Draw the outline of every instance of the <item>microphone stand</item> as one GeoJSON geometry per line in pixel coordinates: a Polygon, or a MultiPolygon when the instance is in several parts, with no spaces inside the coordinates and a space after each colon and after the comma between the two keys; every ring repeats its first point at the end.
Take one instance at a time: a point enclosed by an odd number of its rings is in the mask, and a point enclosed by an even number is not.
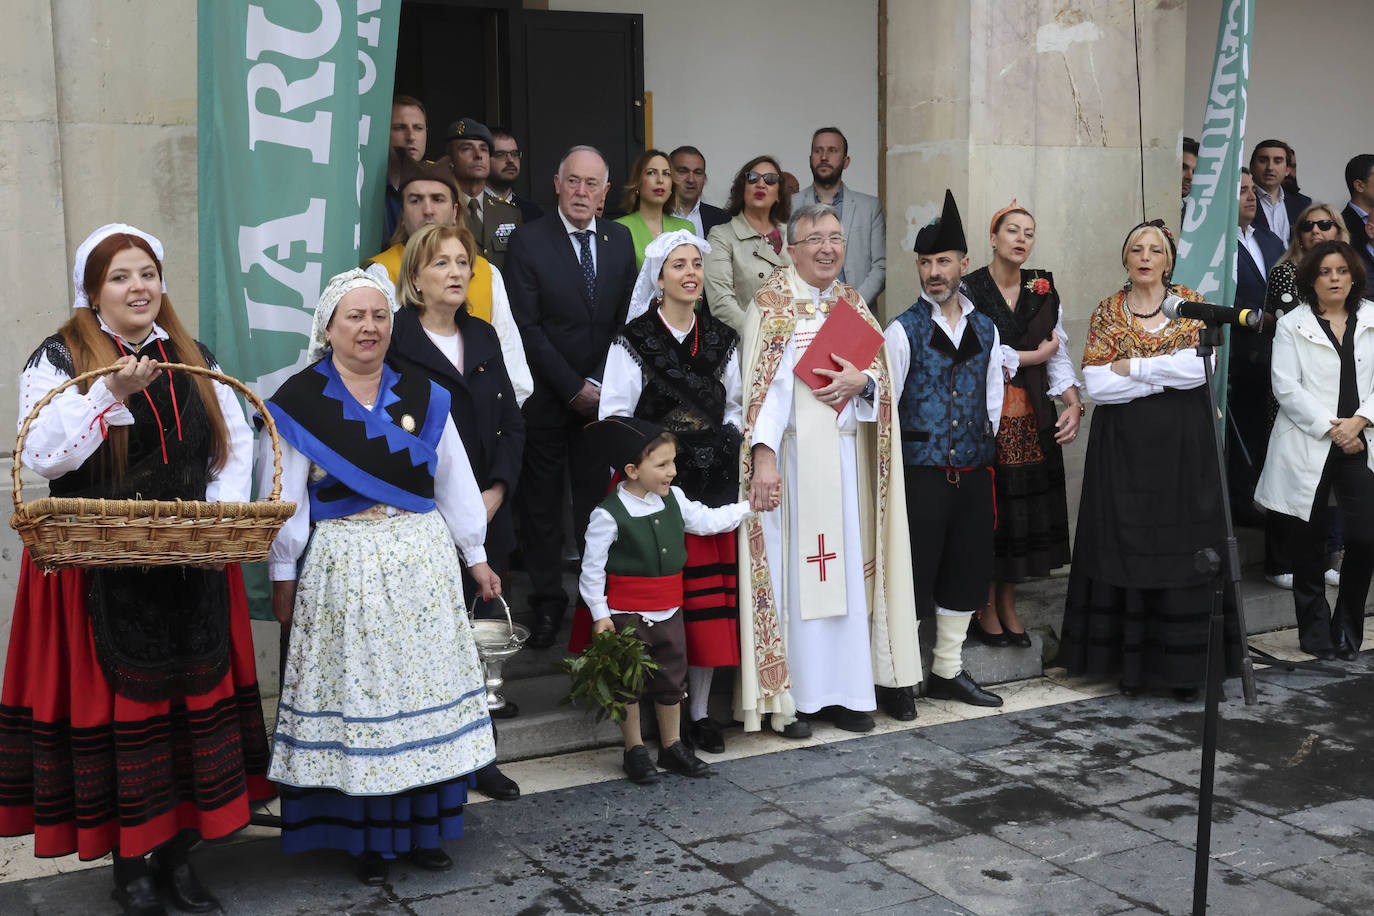
{"type": "Polygon", "coordinates": [[[1192,913],[1196,916],[1204,916],[1206,909],[1219,705],[1225,672],[1224,659],[1224,598],[1227,580],[1231,584],[1236,605],[1238,628],[1246,649],[1242,656],[1242,684],[1246,705],[1255,705],[1256,697],[1252,657],[1290,670],[1301,669],[1336,677],[1345,677],[1344,671],[1313,663],[1282,660],[1249,646],[1242,591],[1240,555],[1230,508],[1226,463],[1211,359],[1216,347],[1224,343],[1224,325],[1207,320],[1199,333],[1198,355],[1203,361],[1205,383],[1208,399],[1208,424],[1212,431],[1224,522],[1226,562],[1209,546],[1195,553],[1195,568],[1211,575],[1213,583],[1209,628],[1198,817],[1192,913]]]}

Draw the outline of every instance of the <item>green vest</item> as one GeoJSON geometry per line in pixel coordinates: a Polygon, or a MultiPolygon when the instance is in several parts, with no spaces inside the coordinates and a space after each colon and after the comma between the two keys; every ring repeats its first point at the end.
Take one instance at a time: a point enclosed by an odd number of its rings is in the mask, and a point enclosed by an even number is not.
{"type": "Polygon", "coordinates": [[[664,509],[649,515],[638,517],[631,516],[616,492],[612,492],[600,505],[616,521],[618,534],[609,551],[605,570],[609,575],[644,577],[672,576],[681,572],[686,564],[685,528],[680,508],[671,492],[664,499],[664,509]]]}

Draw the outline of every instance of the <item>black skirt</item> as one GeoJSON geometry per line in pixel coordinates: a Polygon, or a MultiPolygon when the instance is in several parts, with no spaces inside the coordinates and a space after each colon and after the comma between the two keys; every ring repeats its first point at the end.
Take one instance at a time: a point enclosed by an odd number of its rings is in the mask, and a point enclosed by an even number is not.
{"type": "MultiPolygon", "coordinates": [[[[1206,390],[1201,387],[1185,391],[1172,389],[1120,405],[1101,405],[1095,408],[1085,462],[1082,496],[1058,661],[1072,674],[1117,675],[1126,685],[1178,688],[1198,687],[1204,683],[1213,579],[1196,565],[1196,552],[1210,546],[1224,559],[1223,494],[1216,465],[1206,390]]],[[[1224,606],[1227,676],[1239,674],[1241,641],[1234,602],[1228,593],[1224,606]]]]}

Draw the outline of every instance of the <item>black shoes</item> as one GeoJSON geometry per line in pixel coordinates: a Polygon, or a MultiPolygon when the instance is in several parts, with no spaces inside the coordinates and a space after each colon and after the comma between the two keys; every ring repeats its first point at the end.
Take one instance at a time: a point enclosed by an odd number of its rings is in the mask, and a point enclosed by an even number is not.
{"type": "Polygon", "coordinates": [[[519,716],[519,708],[517,704],[508,699],[502,707],[488,710],[489,714],[492,719],[511,719],[519,716]]]}
{"type": "Polygon", "coordinates": [[[121,887],[116,887],[112,892],[113,899],[121,905],[124,916],[167,916],[167,912],[158,896],[152,876],[144,875],[121,887]]]}
{"type": "Polygon", "coordinates": [[[892,718],[898,721],[911,721],[917,718],[917,713],[914,696],[910,688],[892,688],[877,686],[876,691],[879,703],[883,710],[892,718]]]}
{"type": "Polygon", "coordinates": [[[970,622],[969,632],[976,640],[984,645],[995,648],[1006,647],[1011,644],[1005,631],[995,634],[987,632],[976,619],[970,622]]]}
{"type": "Polygon", "coordinates": [[[1200,692],[1199,688],[1195,687],[1189,687],[1185,688],[1174,688],[1172,692],[1175,699],[1179,702],[1193,702],[1198,699],[1200,692]]]}
{"type": "Polygon", "coordinates": [[[541,649],[552,647],[556,640],[561,626],[562,618],[561,614],[551,616],[540,614],[536,619],[532,627],[531,634],[526,644],[531,647],[541,649]]]}
{"type": "Polygon", "coordinates": [[[812,737],[812,731],[810,725],[805,720],[798,718],[776,733],[790,739],[805,739],[812,737]]]}
{"type": "Polygon", "coordinates": [[[1008,640],[1008,644],[1013,647],[1024,648],[1028,648],[1032,647],[1032,642],[1028,633],[1024,631],[1018,632],[1004,629],[1004,634],[1008,640]]]}
{"type": "MultiPolygon", "coordinates": [[[[661,748],[657,760],[658,767],[683,776],[696,778],[710,776],[713,771],[709,765],[695,756],[691,749],[681,740],[667,747],[661,748]]],[[[639,745],[636,750],[642,749],[644,745],[639,745]]],[[[647,749],[644,755],[647,762],[647,749]]]]}
{"type": "Polygon", "coordinates": [[[928,698],[953,700],[980,707],[999,707],[1003,705],[1003,698],[986,690],[976,683],[966,671],[961,670],[954,678],[944,678],[931,674],[927,680],[925,693],[928,698]]]}
{"type": "Polygon", "coordinates": [[[720,727],[709,718],[703,718],[694,721],[689,724],[685,738],[689,745],[708,753],[719,754],[724,752],[725,747],[720,727]]]}
{"type": "Polygon", "coordinates": [[[477,770],[475,774],[476,785],[475,790],[495,800],[508,801],[514,801],[520,797],[520,790],[518,784],[499,770],[496,764],[492,763],[477,770]]]}
{"type": "Polygon", "coordinates": [[[355,875],[361,883],[371,886],[377,886],[385,883],[388,877],[389,870],[387,861],[377,852],[367,851],[357,857],[355,865],[355,875]]]}
{"type": "Polygon", "coordinates": [[[155,853],[150,859],[150,866],[156,885],[168,896],[175,907],[183,912],[202,913],[220,909],[220,903],[201,882],[188,861],[184,861],[174,866],[164,862],[155,853]]]}
{"type": "Polygon", "coordinates": [[[1123,682],[1119,684],[1121,694],[1129,698],[1134,698],[1140,696],[1142,692],[1142,686],[1135,684],[1128,684],[1123,682]]]}
{"type": "Polygon", "coordinates": [[[451,857],[441,848],[417,848],[410,852],[409,857],[416,866],[425,870],[438,872],[448,870],[453,864],[451,857]]]}
{"type": "Polygon", "coordinates": [[[1352,647],[1348,646],[1344,646],[1335,651],[1335,657],[1345,661],[1353,661],[1357,659],[1358,655],[1358,651],[1352,647]]]}
{"type": "Polygon", "coordinates": [[[649,756],[647,749],[642,743],[624,752],[623,769],[627,776],[632,782],[643,785],[656,783],[659,779],[659,774],[649,756]]]}
{"type": "Polygon", "coordinates": [[[850,732],[863,733],[870,731],[876,726],[872,717],[866,713],[849,709],[838,705],[834,705],[825,707],[813,714],[807,714],[810,719],[827,721],[839,728],[850,732]]]}

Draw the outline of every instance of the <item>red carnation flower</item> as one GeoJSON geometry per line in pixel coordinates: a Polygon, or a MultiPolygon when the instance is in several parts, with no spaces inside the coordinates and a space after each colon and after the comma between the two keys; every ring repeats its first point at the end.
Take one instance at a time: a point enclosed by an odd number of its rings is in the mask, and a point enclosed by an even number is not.
{"type": "Polygon", "coordinates": [[[1050,282],[1045,278],[1041,277],[1034,280],[1031,286],[1031,291],[1038,295],[1045,295],[1051,290],[1050,282]]]}

